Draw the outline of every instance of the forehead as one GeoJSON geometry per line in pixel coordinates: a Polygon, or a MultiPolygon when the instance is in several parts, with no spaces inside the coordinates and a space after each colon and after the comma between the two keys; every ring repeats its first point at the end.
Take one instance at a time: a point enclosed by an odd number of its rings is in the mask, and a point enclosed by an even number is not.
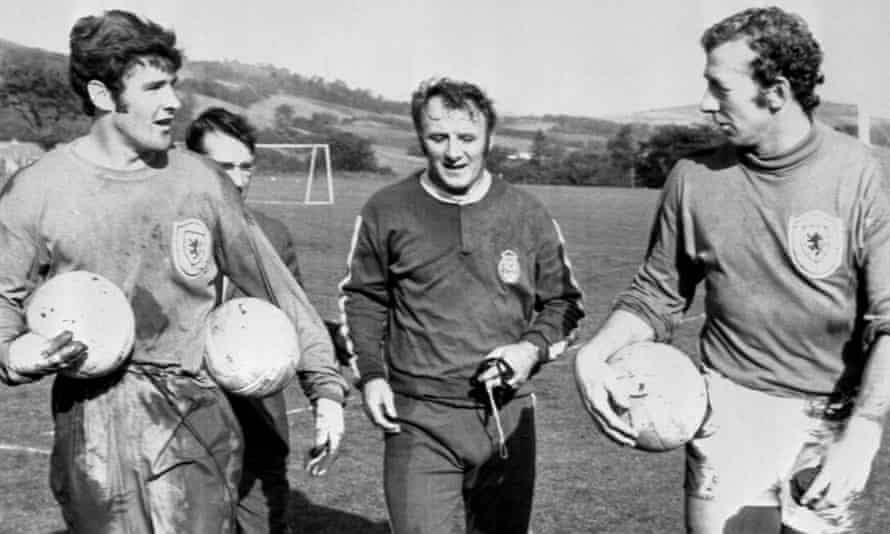
{"type": "Polygon", "coordinates": [[[463,107],[455,108],[449,107],[441,96],[434,96],[425,104],[422,115],[425,130],[436,130],[483,131],[486,127],[486,117],[473,102],[467,101],[463,107]]]}
{"type": "Polygon", "coordinates": [[[212,159],[219,162],[224,162],[237,163],[245,161],[250,161],[254,158],[248,146],[235,138],[229,135],[215,131],[210,131],[203,136],[202,144],[205,154],[212,159]]]}
{"type": "Polygon", "coordinates": [[[751,79],[751,63],[757,56],[744,39],[737,39],[719,45],[707,53],[705,72],[705,78],[726,79],[736,77],[743,77],[751,79]]]}
{"type": "Polygon", "coordinates": [[[144,57],[136,60],[129,66],[122,77],[122,80],[125,86],[130,86],[161,81],[171,81],[176,78],[176,72],[172,67],[168,61],[161,58],[144,57]]]}

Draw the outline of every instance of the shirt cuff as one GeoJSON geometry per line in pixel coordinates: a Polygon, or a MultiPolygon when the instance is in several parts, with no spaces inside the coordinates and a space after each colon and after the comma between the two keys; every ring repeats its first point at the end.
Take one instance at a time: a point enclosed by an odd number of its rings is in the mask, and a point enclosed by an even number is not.
{"type": "Polygon", "coordinates": [[[530,331],[521,336],[520,341],[525,341],[531,343],[538,349],[537,358],[539,364],[548,362],[552,359],[549,357],[550,345],[546,338],[540,332],[534,331],[530,331]]]}

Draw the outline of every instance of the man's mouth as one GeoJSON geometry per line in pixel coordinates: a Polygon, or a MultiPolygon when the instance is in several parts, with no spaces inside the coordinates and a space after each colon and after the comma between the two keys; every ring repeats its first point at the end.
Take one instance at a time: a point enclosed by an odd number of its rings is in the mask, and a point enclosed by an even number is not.
{"type": "Polygon", "coordinates": [[[155,124],[163,127],[167,127],[171,126],[173,122],[173,118],[171,117],[172,118],[167,118],[155,120],[154,122],[155,124]]]}

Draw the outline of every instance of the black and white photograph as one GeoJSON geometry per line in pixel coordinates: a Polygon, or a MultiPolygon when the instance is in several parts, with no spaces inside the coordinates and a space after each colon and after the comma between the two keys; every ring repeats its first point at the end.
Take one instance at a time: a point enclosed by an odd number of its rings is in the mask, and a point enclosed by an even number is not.
{"type": "Polygon", "coordinates": [[[4,3],[0,21],[0,534],[880,534],[890,530],[890,436],[884,431],[890,404],[890,60],[890,5],[881,0],[627,0],[294,0],[33,0],[4,3]]]}

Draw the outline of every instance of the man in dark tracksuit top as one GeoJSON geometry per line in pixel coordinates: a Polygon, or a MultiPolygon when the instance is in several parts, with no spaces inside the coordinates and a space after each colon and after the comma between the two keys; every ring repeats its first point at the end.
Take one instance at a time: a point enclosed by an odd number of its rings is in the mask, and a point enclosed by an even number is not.
{"type": "Polygon", "coordinates": [[[394,534],[465,531],[476,533],[525,533],[529,526],[535,478],[534,400],[528,378],[544,363],[560,354],[582,315],[581,294],[572,275],[558,226],[535,197],[490,175],[484,166],[496,118],[490,99],[475,85],[444,79],[427,82],[413,95],[412,113],[420,141],[430,167],[375,194],[364,207],[357,222],[349,258],[349,271],[342,285],[347,343],[357,358],[364,403],[370,420],[385,431],[384,487],[390,521],[394,534]],[[485,384],[496,386],[490,400],[485,384]]]}
{"type": "MultiPolygon", "coordinates": [[[[243,469],[239,487],[238,520],[240,532],[244,534],[283,534],[290,531],[287,524],[287,506],[289,495],[289,485],[287,475],[287,460],[290,450],[289,430],[285,393],[281,392],[261,399],[229,395],[229,400],[242,429],[245,443],[243,469]]],[[[255,132],[245,118],[222,108],[214,107],[203,111],[189,126],[186,136],[186,145],[191,150],[205,155],[222,167],[244,198],[246,198],[255,162],[255,132]]],[[[256,210],[249,210],[254,219],[298,283],[302,285],[294,239],[287,227],[279,220],[256,210]]],[[[300,369],[301,384],[307,397],[312,400],[316,410],[335,412],[331,414],[342,421],[342,409],[318,398],[313,390],[311,382],[304,380],[306,369],[300,369]]],[[[225,300],[245,295],[229,283],[221,294],[225,300]]]]}

